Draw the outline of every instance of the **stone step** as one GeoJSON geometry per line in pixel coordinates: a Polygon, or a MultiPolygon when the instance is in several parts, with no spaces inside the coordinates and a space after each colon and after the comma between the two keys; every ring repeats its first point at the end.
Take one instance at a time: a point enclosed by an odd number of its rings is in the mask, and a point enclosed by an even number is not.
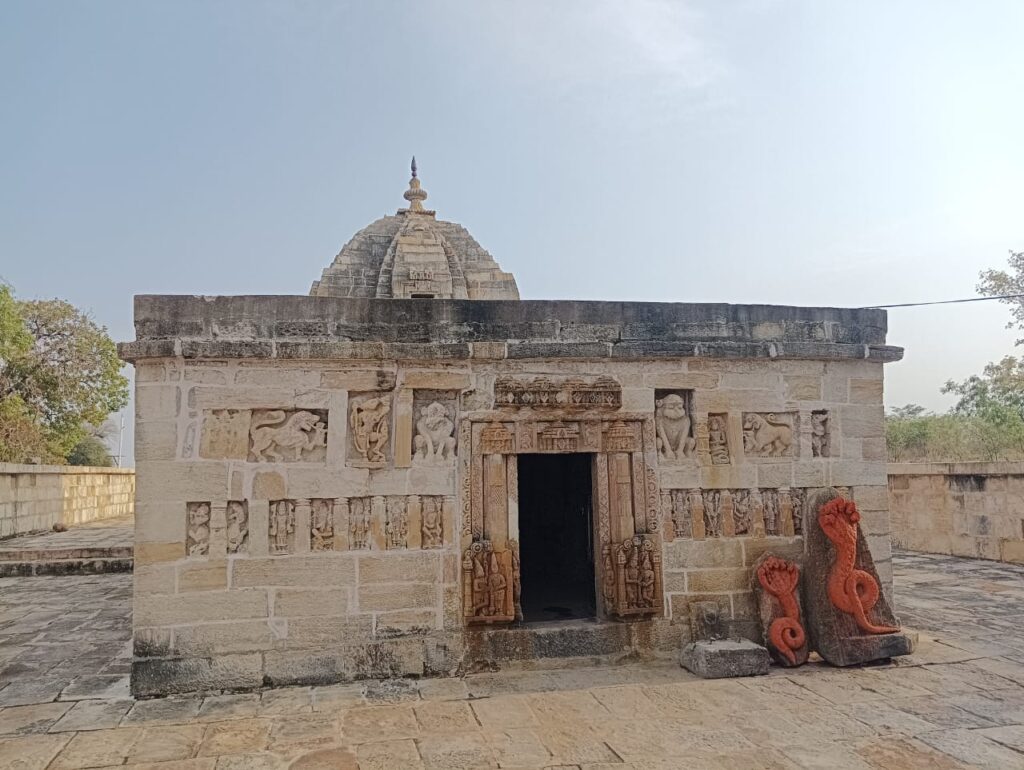
{"type": "Polygon", "coordinates": [[[0,577],[57,576],[133,572],[133,559],[129,550],[129,557],[83,558],[46,558],[33,560],[15,559],[0,560],[0,577]]]}
{"type": "Polygon", "coordinates": [[[634,660],[640,657],[640,650],[651,650],[651,624],[647,622],[624,623],[587,619],[578,620],[520,624],[506,627],[475,628],[467,632],[465,665],[466,671],[502,668],[515,668],[518,664],[543,665],[543,661],[557,661],[572,658],[586,658],[604,664],[634,660]]]}
{"type": "Polygon", "coordinates": [[[131,559],[133,555],[133,546],[107,546],[48,548],[0,548],[0,561],[45,561],[79,559],[131,559]]]}

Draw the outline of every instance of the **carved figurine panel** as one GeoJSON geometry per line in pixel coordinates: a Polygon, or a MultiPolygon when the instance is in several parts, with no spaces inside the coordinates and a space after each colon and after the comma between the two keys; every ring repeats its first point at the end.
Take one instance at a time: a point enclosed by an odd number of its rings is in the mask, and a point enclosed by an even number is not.
{"type": "Polygon", "coordinates": [[[520,581],[518,547],[515,541],[510,541],[506,549],[495,549],[489,540],[474,541],[463,553],[462,565],[463,577],[463,613],[466,622],[470,624],[510,622],[522,616],[519,605],[519,589],[520,581]]]}
{"type": "Polygon", "coordinates": [[[663,464],[677,464],[694,455],[696,446],[693,429],[692,408],[693,391],[683,390],[655,390],[655,413],[656,445],[659,461],[663,464]]]}
{"type": "Polygon", "coordinates": [[[270,501],[268,534],[269,534],[270,551],[271,555],[286,555],[295,552],[295,517],[296,501],[286,499],[270,501]]]}
{"type": "Polygon", "coordinates": [[[790,536],[803,534],[803,512],[807,489],[799,488],[756,488],[752,489],[661,489],[661,508],[665,516],[670,517],[672,532],[678,538],[692,538],[790,536]]]}
{"type": "Polygon", "coordinates": [[[412,461],[414,465],[450,465],[454,463],[456,452],[456,420],[457,396],[454,392],[423,390],[416,389],[413,399],[414,430],[412,452],[412,461]]]}
{"type": "Polygon", "coordinates": [[[249,434],[252,411],[247,409],[215,409],[213,410],[204,410],[200,438],[199,457],[206,459],[247,459],[249,446],[249,434]]]}
{"type": "Polygon", "coordinates": [[[751,457],[778,458],[796,456],[796,444],[795,440],[797,417],[796,413],[769,413],[745,412],[742,417],[744,456],[751,457]]]}
{"type": "MultiPolygon", "coordinates": [[[[212,409],[203,411],[199,455],[202,459],[235,459],[256,462],[291,463],[296,462],[323,463],[326,458],[328,411],[321,409],[212,409]]],[[[184,446],[183,451],[187,456],[192,451],[184,446]]]]}
{"type": "Polygon", "coordinates": [[[226,513],[226,549],[228,554],[234,554],[247,552],[249,539],[249,523],[248,502],[244,500],[232,500],[227,502],[226,513]]]}
{"type": "Polygon", "coordinates": [[[608,614],[624,618],[641,615],[656,615],[662,612],[662,582],[661,551],[657,539],[647,535],[636,535],[624,542],[604,545],[602,551],[602,594],[605,601],[605,609],[608,614]]]}
{"type": "Polygon", "coordinates": [[[831,456],[831,447],[830,419],[828,410],[822,410],[811,412],[811,441],[812,457],[826,458],[831,456]]]}
{"type": "Polygon", "coordinates": [[[348,448],[349,465],[361,467],[382,467],[390,460],[391,411],[391,395],[382,393],[352,393],[349,397],[348,448]]]}
{"type": "Polygon", "coordinates": [[[439,548],[444,546],[444,525],[443,502],[444,498],[436,496],[423,496],[421,500],[421,547],[425,549],[439,548]]]}
{"type": "Polygon", "coordinates": [[[726,414],[708,414],[708,444],[711,461],[713,465],[728,465],[731,461],[730,449],[727,430],[728,422],[726,414]]]}
{"type": "Polygon", "coordinates": [[[328,498],[315,498],[310,500],[310,548],[312,552],[330,551],[334,549],[335,535],[335,500],[328,498]]]}
{"type": "Polygon", "coordinates": [[[326,458],[328,419],[327,410],[257,409],[252,411],[249,433],[249,447],[248,460],[252,462],[324,462],[326,458]]]}
{"type": "Polygon", "coordinates": [[[192,502],[186,504],[186,554],[190,557],[198,557],[207,556],[209,552],[211,525],[211,502],[192,502]]]}
{"type": "Polygon", "coordinates": [[[409,520],[407,500],[405,496],[391,496],[386,499],[385,545],[387,550],[408,549],[409,520]]]}
{"type": "Polygon", "coordinates": [[[580,445],[580,425],[576,422],[567,422],[558,421],[543,424],[536,433],[536,447],[538,452],[571,453],[579,451],[580,445]]]}
{"type": "Polygon", "coordinates": [[[621,385],[611,377],[598,377],[591,380],[578,379],[550,379],[546,377],[538,377],[530,379],[507,377],[500,377],[495,381],[495,408],[570,409],[596,409],[606,410],[620,409],[622,402],[621,385]]]}
{"type": "Polygon", "coordinates": [[[368,497],[360,497],[348,499],[349,509],[348,527],[349,541],[349,549],[354,550],[369,550],[371,546],[372,532],[372,499],[368,497]]]}

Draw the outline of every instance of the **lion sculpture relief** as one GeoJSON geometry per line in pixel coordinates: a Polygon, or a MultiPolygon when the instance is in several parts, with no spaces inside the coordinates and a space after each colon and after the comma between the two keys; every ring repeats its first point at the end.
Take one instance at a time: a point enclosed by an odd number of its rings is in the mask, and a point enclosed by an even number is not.
{"type": "Polygon", "coordinates": [[[743,427],[743,435],[746,452],[755,456],[778,457],[790,454],[793,441],[793,427],[788,423],[778,418],[773,414],[762,415],[757,413],[750,413],[745,416],[743,427]]]}
{"type": "Polygon", "coordinates": [[[254,413],[250,429],[251,445],[251,453],[257,462],[280,462],[285,461],[298,462],[303,459],[303,455],[319,448],[325,448],[327,429],[325,424],[317,414],[307,411],[298,411],[288,416],[286,410],[268,410],[254,413]]]}

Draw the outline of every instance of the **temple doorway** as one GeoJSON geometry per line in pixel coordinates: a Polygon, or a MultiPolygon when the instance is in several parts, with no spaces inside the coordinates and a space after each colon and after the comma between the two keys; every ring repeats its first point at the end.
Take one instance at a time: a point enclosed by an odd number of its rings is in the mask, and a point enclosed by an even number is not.
{"type": "Polygon", "coordinates": [[[594,617],[596,613],[593,544],[591,454],[519,454],[518,459],[519,536],[521,584],[521,604],[524,622],[552,621],[594,617]]]}

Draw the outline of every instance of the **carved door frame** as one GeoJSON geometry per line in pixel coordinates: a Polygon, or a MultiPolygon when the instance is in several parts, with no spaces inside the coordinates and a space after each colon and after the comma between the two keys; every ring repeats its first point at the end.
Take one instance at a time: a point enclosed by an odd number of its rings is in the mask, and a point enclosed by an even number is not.
{"type": "Polygon", "coordinates": [[[461,524],[463,619],[467,625],[505,623],[521,620],[519,559],[518,454],[585,453],[592,455],[592,495],[596,593],[599,617],[621,619],[659,617],[663,612],[659,491],[654,419],[649,415],[616,414],[595,416],[535,415],[525,416],[494,413],[462,418],[459,430],[459,481],[461,524]]]}

